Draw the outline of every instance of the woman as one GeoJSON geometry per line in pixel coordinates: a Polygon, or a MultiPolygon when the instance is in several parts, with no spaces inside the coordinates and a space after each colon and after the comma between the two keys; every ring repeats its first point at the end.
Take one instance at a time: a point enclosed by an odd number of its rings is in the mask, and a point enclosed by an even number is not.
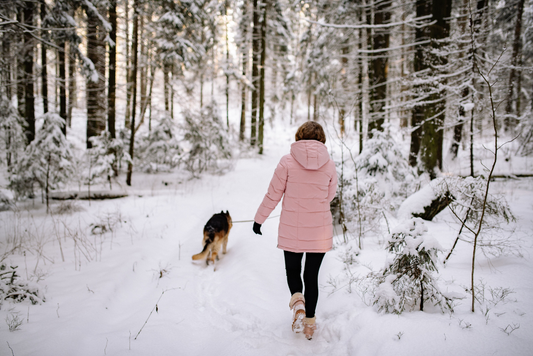
{"type": "Polygon", "coordinates": [[[255,216],[253,230],[257,234],[262,234],[260,228],[284,195],[278,234],[278,247],[284,251],[287,280],[291,296],[289,306],[293,313],[293,331],[299,332],[303,331],[307,339],[311,339],[316,328],[315,310],[318,297],[318,273],[325,253],[332,248],[333,229],[330,202],[334,198],[337,186],[337,178],[335,165],[329,155],[325,145],[326,139],[324,131],[320,124],[310,121],[300,126],[297,131],[289,154],[282,157],[275,171],[267,192],[255,216]],[[304,252],[306,257],[302,285],[301,272],[301,265],[304,252]]]}

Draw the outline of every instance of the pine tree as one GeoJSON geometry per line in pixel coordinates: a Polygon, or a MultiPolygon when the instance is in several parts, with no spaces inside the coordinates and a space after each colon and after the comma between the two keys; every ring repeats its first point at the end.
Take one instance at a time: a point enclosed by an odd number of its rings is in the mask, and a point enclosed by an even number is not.
{"type": "Polygon", "coordinates": [[[87,182],[90,196],[90,187],[99,181],[103,180],[108,182],[111,190],[112,186],[111,178],[116,172],[118,163],[125,157],[129,160],[125,155],[123,151],[123,144],[121,140],[112,137],[110,131],[104,131],[98,136],[90,137],[92,148],[87,150],[88,162],[86,169],[85,177],[87,182]]]}
{"type": "Polygon", "coordinates": [[[435,305],[439,305],[442,311],[453,310],[449,298],[443,295],[438,286],[434,273],[438,273],[437,264],[437,253],[443,249],[435,239],[427,235],[428,230],[421,218],[414,218],[393,229],[388,245],[388,251],[394,254],[394,260],[380,273],[372,275],[377,284],[374,301],[380,311],[400,314],[406,310],[414,310],[418,304],[419,310],[423,311],[426,302],[431,302],[435,305]]]}
{"type": "Polygon", "coordinates": [[[67,183],[72,175],[74,158],[72,154],[68,143],[62,131],[66,121],[58,115],[50,112],[43,116],[43,124],[41,128],[37,133],[34,140],[26,148],[10,177],[10,181],[12,186],[20,185],[20,182],[29,181],[38,183],[45,196],[47,209],[49,209],[50,190],[59,188],[61,184],[67,183]]]}

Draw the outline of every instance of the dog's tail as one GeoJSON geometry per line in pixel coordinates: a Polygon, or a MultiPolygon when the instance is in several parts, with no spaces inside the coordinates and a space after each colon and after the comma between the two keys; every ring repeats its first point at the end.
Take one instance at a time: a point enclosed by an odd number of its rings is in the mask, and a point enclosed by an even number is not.
{"type": "Polygon", "coordinates": [[[192,256],[193,261],[194,260],[200,260],[206,258],[210,251],[209,246],[213,243],[215,235],[215,230],[210,227],[208,227],[204,232],[207,236],[208,237],[205,242],[203,250],[199,253],[192,256]]]}

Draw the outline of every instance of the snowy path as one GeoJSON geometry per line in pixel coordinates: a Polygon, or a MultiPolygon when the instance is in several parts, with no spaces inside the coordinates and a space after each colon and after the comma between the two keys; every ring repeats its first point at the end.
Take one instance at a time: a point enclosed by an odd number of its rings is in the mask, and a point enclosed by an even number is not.
{"type": "MultiPolygon", "coordinates": [[[[264,157],[238,160],[234,170],[223,176],[208,176],[179,184],[161,176],[145,176],[149,181],[134,181],[137,185],[128,198],[112,201],[81,203],[84,211],[56,218],[71,224],[87,224],[107,216],[121,216],[121,223],[112,234],[105,234],[102,245],[95,239],[99,252],[92,261],[85,260],[73,243],[63,243],[64,263],[55,236],[43,233],[44,253],[48,260],[40,259],[39,267],[45,275],[39,285],[46,286],[46,302],[39,306],[5,303],[0,311],[2,320],[14,312],[25,320],[19,331],[9,332],[5,323],[0,328],[0,355],[28,355],[50,356],[145,355],[336,355],[530,355],[533,348],[531,333],[533,329],[533,290],[531,252],[531,240],[523,249],[526,258],[500,258],[488,264],[481,259],[478,274],[491,286],[514,288],[516,302],[508,302],[491,311],[489,322],[480,312],[471,315],[465,299],[453,315],[444,315],[437,311],[405,313],[401,316],[381,315],[361,301],[360,290],[349,293],[344,287],[329,296],[328,279],[342,275],[346,265],[340,261],[341,249],[327,253],[320,276],[321,294],[317,311],[319,330],[312,342],[290,331],[289,291],[286,285],[282,251],[276,249],[277,217],[264,223],[262,236],[253,235],[250,223],[235,223],[230,235],[227,255],[222,256],[215,269],[191,261],[191,256],[200,251],[203,225],[212,214],[227,209],[235,221],[252,219],[266,189],[279,158],[288,151],[292,134],[275,130],[276,141],[266,142],[267,151],[264,157]],[[500,330],[511,324],[521,324],[510,336],[500,330]],[[170,187],[162,188],[162,179],[171,182],[170,187]]],[[[461,245],[447,269],[442,268],[443,282],[456,287],[468,284],[469,250],[461,245]]],[[[529,184],[510,193],[511,203],[521,219],[522,235],[527,236],[533,229],[531,220],[533,188],[529,184]]],[[[357,273],[368,271],[365,265],[379,270],[386,258],[378,239],[368,241],[354,268],[357,273]]],[[[444,219],[428,225],[447,248],[454,229],[444,219]]],[[[23,256],[13,256],[7,261],[31,274],[36,261],[34,254],[26,261],[23,256]]],[[[35,215],[35,226],[53,232],[37,221],[45,219],[43,209],[34,209],[19,218],[26,223],[28,214],[35,215]]],[[[0,217],[4,234],[15,224],[5,212],[0,217]]],[[[279,215],[279,208],[271,215],[279,215]]]]}

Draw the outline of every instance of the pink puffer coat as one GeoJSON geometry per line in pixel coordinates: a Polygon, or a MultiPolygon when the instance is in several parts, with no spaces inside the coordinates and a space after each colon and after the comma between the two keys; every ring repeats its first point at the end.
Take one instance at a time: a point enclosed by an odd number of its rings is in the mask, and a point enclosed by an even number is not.
{"type": "Polygon", "coordinates": [[[321,142],[314,140],[301,140],[291,144],[291,153],[282,157],[275,171],[267,192],[255,216],[254,221],[262,225],[284,195],[278,235],[278,248],[292,252],[328,252],[332,247],[333,230],[330,203],[335,196],[337,185],[337,176],[334,162],[330,158],[326,146],[321,142]]]}

